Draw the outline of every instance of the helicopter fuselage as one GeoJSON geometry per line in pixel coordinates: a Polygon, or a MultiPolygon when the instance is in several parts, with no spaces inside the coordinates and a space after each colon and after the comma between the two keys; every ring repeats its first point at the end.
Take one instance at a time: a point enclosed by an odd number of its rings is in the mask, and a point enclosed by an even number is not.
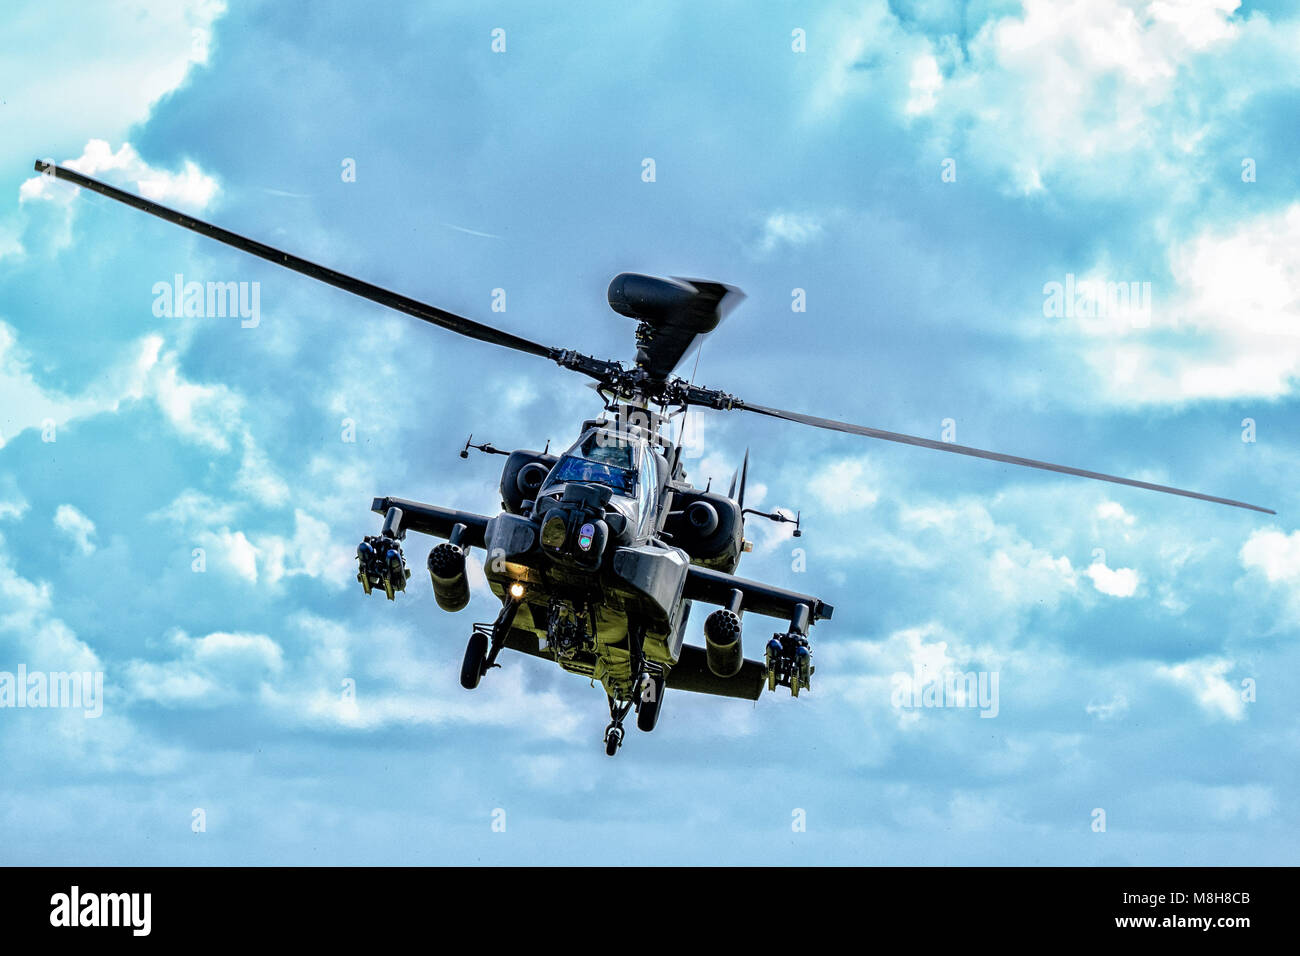
{"type": "Polygon", "coordinates": [[[429,553],[428,567],[436,599],[443,610],[458,611],[470,603],[466,550],[481,547],[486,582],[502,608],[493,624],[476,625],[462,673],[462,685],[473,688],[505,648],[552,661],[566,671],[601,682],[617,726],[628,709],[636,707],[641,729],[652,729],[664,690],[669,687],[754,700],[767,687],[808,688],[812,672],[806,633],[811,622],[830,617],[832,609],[818,599],[736,577],[733,573],[745,548],[743,510],[734,488],[726,495],[687,483],[677,448],[655,429],[629,424],[625,416],[586,422],[576,443],[560,455],[524,450],[505,452],[488,445],[466,445],[506,457],[500,480],[502,510],[491,518],[395,498],[375,499],[372,510],[385,515],[384,530],[361,545],[359,578],[366,589],[404,590],[408,573],[399,543],[410,529],[449,539],[429,553]],[[745,659],[741,642],[741,615],[746,611],[789,619],[787,633],[772,636],[763,661],[745,659]],[[686,643],[687,623],[695,600],[720,605],[705,621],[703,648],[686,643]]]}

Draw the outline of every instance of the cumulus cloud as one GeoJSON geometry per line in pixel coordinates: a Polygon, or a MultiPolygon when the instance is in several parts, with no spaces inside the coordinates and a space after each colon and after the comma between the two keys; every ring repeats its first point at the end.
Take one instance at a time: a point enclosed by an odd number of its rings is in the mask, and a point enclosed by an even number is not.
{"type": "Polygon", "coordinates": [[[1279,597],[1286,612],[1283,622],[1294,623],[1300,620],[1300,531],[1285,533],[1273,527],[1253,531],[1240,549],[1238,557],[1243,568],[1262,576],[1279,597]]]}
{"type": "Polygon", "coordinates": [[[224,383],[205,383],[192,380],[182,371],[180,352],[166,349],[163,336],[150,334],[136,342],[125,358],[110,366],[98,379],[74,396],[44,387],[31,373],[32,358],[18,347],[14,330],[0,321],[0,447],[30,428],[57,429],[70,422],[117,411],[126,403],[150,400],[181,438],[219,454],[239,451],[239,465],[232,484],[238,491],[266,506],[278,506],[288,500],[288,486],[257,442],[242,415],[245,404],[242,395],[224,383]]]}
{"type": "Polygon", "coordinates": [[[1274,527],[1253,531],[1240,550],[1240,559],[1244,567],[1261,571],[1269,582],[1295,583],[1300,581],[1300,530],[1287,535],[1274,527]]]}
{"type": "MultiPolygon", "coordinates": [[[[108,169],[92,152],[91,144],[117,140],[146,117],[159,99],[184,83],[193,68],[208,63],[214,27],[227,8],[223,0],[137,0],[129,17],[109,5],[86,6],[71,0],[51,0],[41,9],[64,26],[52,31],[36,16],[10,17],[6,23],[6,54],[0,61],[0,84],[5,90],[6,136],[0,144],[5,169],[31,168],[32,151],[82,141],[90,117],[101,139],[91,141],[81,159],[71,161],[108,169]]],[[[156,189],[183,205],[203,190],[202,174],[189,163],[177,175],[184,188],[174,188],[120,152],[103,158],[144,173],[136,188],[156,189]]],[[[22,211],[0,219],[0,258],[25,256],[26,214],[22,211]]],[[[70,241],[70,220],[65,216],[64,228],[53,244],[56,248],[70,241]]],[[[46,189],[38,182],[22,187],[29,197],[46,189]]],[[[64,185],[67,203],[74,187],[64,185]]]]}
{"type": "Polygon", "coordinates": [[[1098,592],[1114,597],[1130,598],[1136,593],[1139,583],[1139,575],[1134,569],[1128,568],[1110,569],[1103,560],[1096,560],[1084,571],[1098,592]]]}
{"type": "MultiPolygon", "coordinates": [[[[198,212],[207,207],[219,190],[215,179],[205,173],[192,161],[186,160],[178,173],[155,169],[143,160],[129,143],[125,143],[114,153],[106,140],[93,139],[88,142],[82,155],[59,164],[138,193],[147,198],[191,212],[198,212]]],[[[71,246],[73,225],[79,195],[83,190],[75,185],[57,180],[53,175],[37,174],[24,181],[19,188],[19,205],[25,207],[33,203],[50,203],[62,209],[62,221],[57,229],[51,231],[50,248],[58,250],[71,246]]],[[[0,255],[26,253],[21,243],[0,241],[0,255]]]]}
{"type": "Polygon", "coordinates": [[[937,59],[931,54],[926,53],[916,57],[913,61],[908,87],[910,95],[904,106],[904,111],[908,116],[932,111],[936,107],[938,93],[944,84],[937,59]]]}
{"type": "Polygon", "coordinates": [[[1054,555],[1048,551],[1034,547],[1027,542],[1018,542],[1008,548],[1000,549],[993,553],[989,566],[989,582],[995,592],[1007,602],[1019,605],[1036,603],[1055,608],[1063,596],[1076,590],[1078,575],[1068,557],[1054,555]]]}
{"type": "MultiPolygon", "coordinates": [[[[251,584],[263,584],[273,587],[290,578],[301,577],[316,579],[337,590],[349,586],[355,573],[353,550],[333,540],[329,524],[300,509],[294,509],[294,532],[289,536],[259,531],[232,530],[229,526],[205,527],[195,533],[195,540],[205,551],[205,560],[251,584]]],[[[194,515],[195,525],[212,525],[216,517],[222,514],[220,509],[208,516],[194,515]]]]}
{"type": "Polygon", "coordinates": [[[869,458],[863,457],[839,460],[820,468],[806,484],[821,509],[837,515],[863,510],[872,507],[879,499],[878,478],[869,458]]]}
{"type": "Polygon", "coordinates": [[[900,17],[881,0],[836,23],[842,33],[813,103],[837,114],[865,101],[885,103],[941,156],[978,156],[981,167],[998,170],[1009,191],[1018,195],[1057,193],[1072,199],[1109,199],[1139,195],[1160,197],[1156,234],[1166,251],[1168,275],[1130,275],[1102,249],[1092,267],[1073,270],[1081,281],[1148,284],[1152,292],[1144,304],[1054,321],[1051,333],[1082,358],[1098,381],[1102,399],[1117,403],[1163,403],[1243,397],[1274,398],[1290,394],[1300,369],[1300,204],[1260,213],[1226,227],[1205,224],[1190,236],[1171,213],[1202,201],[1210,173],[1222,160],[1221,137],[1233,134],[1244,103],[1295,88],[1292,51],[1300,44],[1300,20],[1272,20],[1262,12],[1241,13],[1237,0],[1026,0],[1022,10],[960,25],[974,34],[957,43],[958,23],[927,15],[900,17]]]}
{"type": "Polygon", "coordinates": [[[1105,397],[1113,401],[1150,403],[1247,397],[1271,399],[1289,395],[1300,372],[1300,202],[1282,209],[1257,215],[1225,227],[1207,228],[1172,247],[1169,257],[1174,289],[1152,307],[1149,322],[1102,321],[1081,318],[1061,324],[1056,334],[1076,337],[1089,365],[1105,386],[1105,397]]]}
{"type": "Polygon", "coordinates": [[[1195,170],[1219,103],[1238,103],[1253,94],[1289,85],[1285,63],[1295,45],[1295,25],[1270,23],[1263,15],[1234,16],[1240,0],[1026,0],[1021,11],[963,24],[975,34],[958,43],[958,24],[924,17],[903,21],[882,1],[869,3],[834,25],[839,37],[811,106],[820,113],[844,111],[864,98],[889,103],[903,121],[925,117],[935,140],[1001,170],[1012,192],[1034,194],[1062,184],[1086,194],[1111,195],[1132,191],[1136,182],[1157,182],[1169,190],[1200,179],[1195,170]],[[1241,71],[1241,61],[1251,62],[1253,69],[1241,71]]]}
{"type": "Polygon", "coordinates": [[[53,617],[53,594],[49,583],[33,581],[19,574],[13,566],[7,553],[0,551],[0,632],[8,632],[16,642],[19,649],[31,659],[36,656],[41,662],[56,665],[51,669],[74,670],[97,670],[100,666],[98,657],[88,645],[78,639],[62,620],[53,617]]]}
{"type": "Polygon", "coordinates": [[[921,701],[932,695],[946,707],[988,707],[995,712],[998,703],[989,699],[991,671],[997,671],[998,655],[988,646],[976,646],[936,621],[899,629],[873,640],[853,640],[822,646],[817,652],[835,676],[825,690],[852,708],[887,719],[901,729],[916,729],[928,711],[921,701]],[[984,684],[977,675],[974,683],[968,682],[967,676],[982,671],[984,684]]]}
{"type": "Polygon", "coordinates": [[[89,555],[95,551],[95,545],[92,539],[96,530],[94,522],[87,516],[72,505],[64,504],[57,508],[54,519],[55,527],[66,534],[84,555],[89,555]]]}
{"type": "Polygon", "coordinates": [[[256,689],[279,674],[283,667],[283,652],[275,641],[263,634],[215,632],[196,639],[178,631],[171,635],[170,644],[178,652],[174,658],[160,662],[137,659],[128,663],[125,668],[126,688],[133,701],[154,703],[170,707],[211,707],[233,702],[250,689],[256,689]]]}
{"type": "Polygon", "coordinates": [[[55,429],[74,419],[116,409],[122,400],[130,395],[133,387],[134,360],[122,363],[77,395],[68,395],[40,384],[31,370],[31,357],[18,346],[16,330],[0,320],[0,449],[29,428],[45,428],[52,425],[55,429]]]}
{"type": "MultiPolygon", "coordinates": [[[[124,143],[115,153],[105,140],[93,139],[87,142],[83,155],[60,164],[89,176],[111,179],[117,183],[132,186],[144,197],[155,201],[196,211],[205,208],[216,194],[218,188],[215,180],[190,160],[185,161],[179,174],[156,169],[145,162],[129,143],[124,143]],[[105,173],[115,174],[104,178],[105,173]]],[[[68,202],[77,195],[79,187],[61,183],[50,175],[38,174],[23,182],[19,191],[19,201],[53,200],[68,202]]]]}
{"type": "Polygon", "coordinates": [[[824,230],[822,222],[818,217],[809,214],[781,211],[769,215],[765,222],[757,247],[760,253],[768,253],[783,245],[793,247],[803,246],[820,237],[824,230]]]}
{"type": "Polygon", "coordinates": [[[1221,658],[1206,658],[1173,665],[1159,665],[1156,669],[1156,676],[1171,682],[1191,694],[1203,711],[1213,717],[1239,722],[1244,718],[1246,705],[1239,688],[1229,681],[1226,676],[1232,668],[1232,661],[1221,658]]]}
{"type": "Polygon", "coordinates": [[[183,84],[193,67],[207,63],[211,51],[214,26],[227,9],[224,0],[135,0],[129,17],[109,5],[88,5],[69,0],[52,0],[43,8],[63,27],[55,32],[39,17],[11,16],[6,23],[6,55],[0,69],[6,91],[6,122],[15,135],[4,144],[35,142],[37,130],[47,142],[63,142],[83,133],[87,117],[94,117],[96,128],[118,135],[147,116],[153,105],[163,96],[183,84]]]}
{"type": "MultiPolygon", "coordinates": [[[[0,520],[22,517],[29,507],[28,503],[18,486],[13,475],[0,475],[0,520]]],[[[3,447],[2,441],[0,447],[3,447]]]]}
{"type": "Polygon", "coordinates": [[[1126,526],[1132,526],[1135,522],[1135,518],[1124,509],[1122,505],[1112,501],[1104,501],[1095,508],[1094,513],[1097,518],[1109,521],[1114,521],[1126,526]]]}

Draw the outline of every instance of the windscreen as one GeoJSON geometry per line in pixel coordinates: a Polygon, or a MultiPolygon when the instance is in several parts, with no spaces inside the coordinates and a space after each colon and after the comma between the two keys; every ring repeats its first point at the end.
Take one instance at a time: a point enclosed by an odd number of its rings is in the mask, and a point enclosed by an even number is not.
{"type": "Polygon", "coordinates": [[[607,486],[620,495],[632,496],[636,493],[637,482],[634,470],[566,454],[553,468],[546,482],[547,486],[570,481],[598,483],[607,486]]]}

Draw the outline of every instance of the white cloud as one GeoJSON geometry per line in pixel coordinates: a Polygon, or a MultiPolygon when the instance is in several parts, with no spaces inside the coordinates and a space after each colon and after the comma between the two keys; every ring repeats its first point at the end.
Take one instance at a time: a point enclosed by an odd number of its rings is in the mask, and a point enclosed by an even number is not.
{"type": "Polygon", "coordinates": [[[181,436],[222,453],[230,449],[229,437],[239,424],[239,417],[242,401],[224,384],[200,384],[187,379],[180,373],[178,356],[173,352],[160,355],[163,340],[157,336],[151,336],[145,341],[144,352],[150,372],[148,390],[165,416],[181,436]]]}
{"type": "Polygon", "coordinates": [[[936,107],[938,93],[944,85],[938,62],[933,55],[927,53],[919,56],[913,60],[909,87],[910,95],[904,107],[904,111],[908,116],[932,111],[936,107]]]}
{"type": "Polygon", "coordinates": [[[1239,552],[1240,560],[1245,568],[1261,570],[1269,582],[1295,583],[1300,581],[1300,530],[1286,535],[1274,527],[1253,531],[1239,552]]]}
{"type": "MultiPolygon", "coordinates": [[[[971,143],[985,162],[1007,169],[1019,190],[1027,194],[1067,179],[1072,190],[1106,194],[1132,189],[1134,182],[1155,180],[1178,186],[1182,168],[1204,135],[1203,118],[1193,107],[1196,97],[1225,95],[1210,82],[1203,86],[1185,80],[1198,62],[1239,40],[1240,28],[1227,19],[1237,2],[1201,4],[1193,15],[1179,15],[1178,5],[1127,0],[1026,0],[1023,14],[987,24],[970,44],[970,63],[950,85],[939,106],[948,130],[969,122],[971,143]]],[[[1251,83],[1253,78],[1237,76],[1237,83],[1251,83]]],[[[1252,31],[1250,40],[1264,40],[1252,31]]]]}
{"type": "Polygon", "coordinates": [[[1111,501],[1104,501],[1097,505],[1094,511],[1095,516],[1100,519],[1119,522],[1126,526],[1132,526],[1135,522],[1134,516],[1128,513],[1119,503],[1111,501]]]}
{"type": "Polygon", "coordinates": [[[87,720],[83,708],[67,708],[44,712],[39,733],[8,733],[4,740],[6,756],[16,766],[27,766],[35,777],[48,772],[81,774],[125,769],[134,774],[149,774],[174,769],[181,759],[179,751],[145,736],[119,708],[120,698],[116,696],[115,671],[107,667],[91,645],[81,639],[63,620],[55,616],[55,591],[48,583],[32,581],[17,574],[0,539],[0,650],[9,662],[25,662],[29,670],[104,673],[104,696],[101,716],[87,720]]]}
{"type": "MultiPolygon", "coordinates": [[[[145,198],[195,211],[204,209],[219,189],[215,180],[201,171],[193,161],[186,160],[180,173],[172,173],[155,169],[145,162],[129,143],[124,143],[115,154],[105,140],[93,139],[88,142],[82,155],[61,164],[89,176],[111,179],[116,183],[132,186],[145,198]],[[103,173],[116,173],[110,177],[104,177],[103,173]]],[[[49,175],[38,174],[21,183],[19,194],[20,202],[43,200],[71,201],[78,193],[79,187],[61,183],[49,175]]]]}
{"type": "Polygon", "coordinates": [[[6,137],[0,145],[8,161],[32,163],[31,149],[54,149],[93,130],[107,138],[120,137],[133,125],[146,118],[157,100],[183,84],[194,66],[208,63],[214,25],[227,8],[223,0],[133,0],[128,14],[114,5],[80,3],[75,0],[49,0],[41,5],[42,16],[16,15],[5,18],[5,55],[0,60],[0,84],[5,90],[6,137]],[[62,26],[50,30],[50,19],[62,26]]]}
{"type": "Polygon", "coordinates": [[[1173,665],[1161,665],[1156,667],[1156,675],[1171,682],[1192,694],[1201,708],[1209,715],[1235,721],[1243,720],[1245,714],[1245,703],[1238,688],[1225,677],[1232,667],[1232,661],[1220,658],[1207,658],[1173,665]]]}
{"type": "MultiPolygon", "coordinates": [[[[300,615],[291,625],[310,638],[310,654],[287,662],[284,674],[271,686],[257,688],[258,702],[274,710],[278,721],[307,726],[369,730],[388,726],[460,724],[508,727],[524,737],[573,739],[581,727],[592,724],[590,709],[571,707],[568,694],[533,687],[529,673],[549,665],[513,654],[472,695],[464,693],[458,684],[459,658],[427,654],[428,634],[416,633],[405,625],[379,622],[368,630],[309,615],[300,615]],[[350,698],[341,693],[343,678],[354,678],[356,695],[350,698]]],[[[604,698],[594,693],[587,705],[604,698]]]]}
{"type": "Polygon", "coordinates": [[[949,703],[956,706],[976,706],[980,701],[966,698],[967,685],[954,679],[957,674],[997,671],[1001,662],[1000,656],[988,646],[973,646],[934,620],[917,626],[903,628],[871,640],[842,640],[821,645],[816,652],[833,678],[824,684],[825,692],[858,710],[875,715],[900,729],[921,730],[927,712],[925,708],[910,706],[912,693],[919,697],[928,687],[943,690],[951,686],[956,696],[949,703]]]}
{"type": "Polygon", "coordinates": [[[1068,557],[1053,555],[1047,551],[1033,547],[1027,542],[1021,541],[994,552],[989,563],[989,578],[993,590],[1006,601],[1019,605],[1038,603],[1055,608],[1063,595],[1075,591],[1077,587],[1077,574],[1068,557]]]}
{"type": "Polygon", "coordinates": [[[5,56],[0,61],[0,76],[6,91],[6,120],[29,141],[33,130],[42,130],[59,139],[86,128],[91,120],[104,131],[121,131],[145,117],[155,102],[182,84],[193,66],[207,62],[212,45],[212,27],[227,7],[223,0],[134,0],[127,17],[120,8],[67,0],[49,0],[42,8],[46,18],[78,29],[51,30],[44,17],[13,16],[5,19],[5,56]]]}
{"type": "Polygon", "coordinates": [[[235,488],[251,499],[266,507],[277,507],[288,501],[290,493],[288,484],[282,479],[267,456],[259,449],[250,432],[245,431],[242,437],[243,455],[235,481],[235,488]]]}
{"type": "Polygon", "coordinates": [[[283,670],[283,652],[276,642],[262,634],[216,632],[199,638],[191,638],[182,631],[171,635],[171,644],[180,651],[177,657],[162,663],[135,659],[125,666],[125,681],[128,693],[134,701],[149,701],[166,706],[209,707],[233,702],[246,692],[276,677],[283,670]]]}
{"type": "Polygon", "coordinates": [[[824,228],[820,219],[810,214],[778,211],[769,215],[764,224],[758,247],[759,253],[769,253],[781,245],[794,246],[803,246],[823,235],[824,228]]]}
{"type": "Polygon", "coordinates": [[[857,95],[868,94],[901,106],[911,94],[908,81],[900,72],[873,69],[882,62],[911,63],[915,57],[931,52],[928,40],[924,37],[910,34],[904,29],[883,0],[872,0],[857,6],[845,19],[824,23],[819,31],[830,39],[830,48],[826,56],[827,67],[811,94],[811,110],[815,116],[831,116],[857,95]],[[873,68],[867,76],[866,66],[873,68]]]}
{"type": "MultiPolygon", "coordinates": [[[[67,162],[90,175],[115,168],[137,176],[135,186],[150,196],[194,208],[211,182],[190,162],[177,174],[152,172],[127,145],[113,155],[106,143],[119,140],[136,124],[146,119],[156,101],[183,84],[194,66],[207,63],[215,24],[226,10],[224,0],[133,0],[130,17],[111,4],[89,5],[71,0],[47,0],[40,8],[40,15],[16,15],[5,20],[5,53],[0,58],[0,87],[6,91],[4,113],[7,136],[0,140],[0,156],[6,169],[30,168],[35,158],[59,161],[51,152],[82,142],[89,131],[95,134],[80,159],[67,162]],[[46,16],[76,28],[51,30],[45,23],[46,16]]],[[[25,255],[22,239],[26,219],[21,213],[0,221],[0,258],[25,255]]],[[[23,199],[42,195],[50,184],[30,180],[21,187],[23,199]]],[[[61,234],[54,238],[55,249],[70,242],[70,207],[61,234]]],[[[63,203],[70,203],[75,187],[62,183],[63,203]]]]}
{"type": "Polygon", "coordinates": [[[924,120],[936,143],[980,158],[981,167],[1000,170],[1011,192],[1029,194],[1061,187],[1087,195],[1130,195],[1137,183],[1159,184],[1166,191],[1187,190],[1206,176],[1199,154],[1213,124],[1230,109],[1255,93],[1289,86],[1291,52],[1298,43],[1295,23],[1272,23],[1264,15],[1234,16],[1240,0],[1025,0],[1022,11],[970,24],[975,34],[958,43],[956,23],[933,17],[902,22],[884,0],[862,3],[821,28],[836,37],[810,104],[813,115],[835,114],[863,102],[888,104],[902,122],[924,120]]]}
{"type": "Polygon", "coordinates": [[[57,428],[72,420],[114,409],[130,389],[132,363],[121,364],[79,395],[71,396],[45,388],[38,383],[30,370],[31,358],[18,347],[16,332],[7,324],[0,321],[0,449],[29,428],[42,428],[47,421],[57,428]]]}
{"type": "MultiPolygon", "coordinates": [[[[814,114],[845,112],[862,103],[887,104],[899,123],[928,139],[917,148],[938,156],[979,156],[979,165],[1016,195],[1063,192],[1075,198],[1130,199],[1135,195],[1158,197],[1166,210],[1196,208],[1223,158],[1208,145],[1237,134],[1243,104],[1294,88],[1293,51],[1300,46],[1300,21],[1239,12],[1239,0],[1026,0],[1022,11],[974,24],[975,34],[960,44],[943,16],[900,19],[880,0],[838,17],[833,28],[839,34],[822,81],[812,96],[814,114]]],[[[1071,269],[1082,279],[1151,285],[1147,305],[1096,317],[1054,319],[1051,331],[1071,354],[1079,354],[1100,384],[1078,393],[1124,405],[1242,397],[1275,398],[1291,394],[1300,364],[1300,203],[1286,210],[1260,213],[1225,230],[1207,229],[1185,241],[1166,214],[1152,212],[1155,233],[1167,248],[1168,275],[1130,275],[1103,252],[1091,269],[1071,269]]],[[[1043,322],[1037,318],[1029,333],[1040,336],[1043,322]]]]}
{"type": "Polygon", "coordinates": [[[1106,701],[1091,701],[1086,705],[1085,710],[1090,716],[1094,716],[1099,720],[1105,722],[1121,718],[1129,709],[1128,699],[1122,694],[1118,694],[1106,701]]]}
{"type": "Polygon", "coordinates": [[[342,589],[352,582],[355,572],[353,547],[333,540],[330,525],[300,509],[294,510],[294,530],[291,536],[254,531],[233,530],[228,526],[217,526],[219,519],[228,518],[236,509],[229,507],[217,508],[208,513],[196,508],[192,511],[187,506],[198,499],[190,499],[180,511],[168,509],[186,517],[197,542],[204,550],[208,562],[250,583],[274,586],[289,578],[304,577],[321,580],[334,590],[342,589]]]}
{"type": "Polygon", "coordinates": [[[165,520],[183,526],[229,525],[234,519],[240,508],[238,502],[219,501],[194,489],[185,489],[170,504],[147,516],[152,520],[165,520]]]}
{"type": "Polygon", "coordinates": [[[58,507],[54,519],[55,526],[69,536],[83,554],[88,555],[95,551],[95,545],[92,539],[96,529],[94,522],[87,516],[72,505],[64,504],[58,507]]]}
{"type": "Polygon", "coordinates": [[[205,532],[200,534],[197,540],[208,558],[214,557],[221,561],[237,576],[255,584],[259,578],[258,563],[258,550],[249,540],[243,531],[232,532],[225,527],[216,532],[205,532]]]}
{"type": "Polygon", "coordinates": [[[845,514],[870,508],[879,500],[879,493],[876,489],[878,479],[869,459],[863,457],[839,460],[819,469],[806,484],[822,510],[835,514],[845,514]]]}
{"type": "Polygon", "coordinates": [[[1300,622],[1300,531],[1286,534],[1273,527],[1253,531],[1239,552],[1240,562],[1246,570],[1260,573],[1269,584],[1275,586],[1281,598],[1288,623],[1300,622]]]}
{"type": "Polygon", "coordinates": [[[294,510],[294,535],[289,538],[274,535],[256,536],[259,554],[265,570],[265,581],[272,585],[287,577],[298,576],[320,579],[338,589],[345,587],[351,581],[355,571],[354,564],[355,554],[352,549],[337,545],[331,539],[331,529],[327,523],[308,514],[299,508],[294,510]]]}
{"type": "MultiPolygon", "coordinates": [[[[0,521],[9,518],[20,518],[25,514],[29,506],[16,481],[11,474],[0,475],[0,521]]],[[[0,448],[3,448],[3,441],[0,439],[0,448]]]]}
{"type": "Polygon", "coordinates": [[[238,446],[241,458],[233,482],[235,489],[261,504],[274,507],[287,501],[290,489],[255,440],[242,415],[245,405],[242,395],[223,383],[200,383],[187,378],[181,368],[179,352],[164,349],[164,338],[151,334],[133,344],[129,352],[78,395],[67,395],[45,388],[31,373],[31,356],[19,349],[13,328],[0,321],[0,448],[28,429],[54,426],[55,432],[69,422],[118,411],[125,403],[151,400],[180,437],[217,453],[229,453],[238,446]]]}
{"type": "Polygon", "coordinates": [[[1128,568],[1110,569],[1103,561],[1098,560],[1088,567],[1085,573],[1091,580],[1095,589],[1101,593],[1114,597],[1131,597],[1136,593],[1139,583],[1139,575],[1134,569],[1128,568]]]}
{"type": "Polygon", "coordinates": [[[1082,320],[1063,323],[1058,331],[1078,337],[1089,364],[1106,385],[1107,396],[1113,401],[1150,403],[1242,397],[1273,398],[1289,395],[1300,372],[1300,202],[1281,210],[1262,214],[1222,229],[1208,229],[1172,248],[1169,258],[1175,289],[1163,301],[1157,296],[1147,327],[1082,320]]]}

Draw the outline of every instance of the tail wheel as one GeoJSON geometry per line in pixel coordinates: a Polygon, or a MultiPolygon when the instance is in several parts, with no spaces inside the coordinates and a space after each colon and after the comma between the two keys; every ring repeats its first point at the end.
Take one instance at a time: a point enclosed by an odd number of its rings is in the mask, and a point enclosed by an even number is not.
{"type": "Polygon", "coordinates": [[[606,751],[608,756],[615,756],[622,742],[623,736],[623,731],[621,727],[612,725],[606,729],[605,739],[606,751]]]}
{"type": "Polygon", "coordinates": [[[467,645],[462,665],[460,681],[463,688],[471,690],[477,687],[486,669],[485,665],[489,642],[486,634],[476,631],[471,636],[467,645]]]}

